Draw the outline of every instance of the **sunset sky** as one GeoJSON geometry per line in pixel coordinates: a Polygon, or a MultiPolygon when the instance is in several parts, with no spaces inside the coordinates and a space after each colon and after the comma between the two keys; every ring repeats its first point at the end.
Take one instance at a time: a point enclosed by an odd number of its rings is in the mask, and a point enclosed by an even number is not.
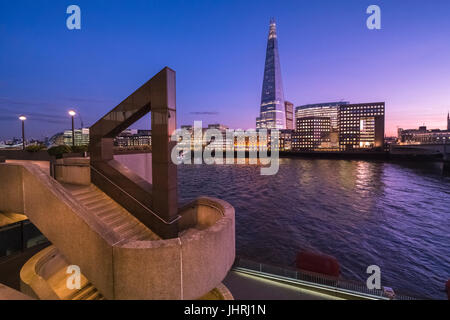
{"type": "MultiPolygon", "coordinates": [[[[424,124],[431,128],[444,128],[450,106],[450,0],[421,1],[309,0],[281,1],[277,0],[205,1],[111,1],[89,0],[60,1],[48,0],[0,0],[0,140],[20,135],[18,115],[27,114],[27,134],[36,138],[48,137],[71,126],[67,111],[72,107],[80,113],[86,127],[92,124],[165,66],[177,71],[177,125],[192,124],[194,120],[202,120],[206,123],[222,123],[234,128],[253,128],[259,112],[267,35],[270,17],[277,20],[280,55],[285,97],[296,105],[344,100],[356,103],[386,101],[386,134],[395,135],[397,127],[414,128],[424,124]],[[82,30],[69,31],[66,26],[66,8],[73,3],[81,7],[82,30]],[[368,30],[366,26],[366,7],[374,3],[381,7],[382,30],[368,30]]],[[[143,129],[147,123],[142,121],[135,125],[143,129]]]]}

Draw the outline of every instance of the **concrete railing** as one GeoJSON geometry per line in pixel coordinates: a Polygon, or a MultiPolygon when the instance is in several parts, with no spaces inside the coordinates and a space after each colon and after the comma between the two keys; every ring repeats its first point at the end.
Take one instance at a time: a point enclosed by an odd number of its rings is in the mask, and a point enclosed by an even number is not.
{"type": "Polygon", "coordinates": [[[66,158],[56,159],[53,165],[54,169],[53,170],[55,179],[61,182],[65,183],[81,185],[90,185],[91,181],[90,160],[89,158],[84,158],[76,157],[74,158],[66,158]]]}
{"type": "Polygon", "coordinates": [[[2,284],[0,284],[0,300],[32,300],[32,298],[20,292],[6,286],[2,284]]]}
{"type": "Polygon", "coordinates": [[[114,256],[118,260],[114,265],[115,279],[119,279],[116,298],[121,299],[140,299],[149,293],[159,299],[196,299],[218,286],[232,267],[235,256],[235,239],[234,208],[226,202],[217,199],[201,197],[179,212],[187,218],[180,222],[185,228],[178,238],[158,241],[136,241],[120,247],[114,247],[114,256]],[[165,288],[163,292],[154,292],[156,288],[165,288]]]}
{"type": "Polygon", "coordinates": [[[0,211],[11,211],[24,213],[57,248],[71,264],[78,265],[82,272],[107,299],[197,299],[220,284],[232,266],[235,256],[235,226],[233,207],[224,201],[210,198],[201,198],[180,210],[182,219],[178,222],[182,231],[178,238],[155,241],[137,241],[118,246],[119,238],[103,223],[74,200],[57,181],[45,174],[33,165],[0,164],[0,211]]]}

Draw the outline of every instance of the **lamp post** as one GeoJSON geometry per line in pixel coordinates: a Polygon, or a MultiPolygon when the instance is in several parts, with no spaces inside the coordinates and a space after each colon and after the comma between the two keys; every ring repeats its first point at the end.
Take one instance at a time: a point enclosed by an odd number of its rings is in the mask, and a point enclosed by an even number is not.
{"type": "Polygon", "coordinates": [[[69,112],[68,112],[71,117],[72,125],[72,146],[75,146],[75,140],[74,123],[74,117],[76,114],[77,113],[73,110],[69,110],[69,112]]]}
{"type": "Polygon", "coordinates": [[[24,123],[27,118],[25,117],[27,116],[22,115],[18,117],[20,118],[19,119],[22,123],[22,136],[23,146],[23,150],[25,150],[25,134],[24,123]]]}

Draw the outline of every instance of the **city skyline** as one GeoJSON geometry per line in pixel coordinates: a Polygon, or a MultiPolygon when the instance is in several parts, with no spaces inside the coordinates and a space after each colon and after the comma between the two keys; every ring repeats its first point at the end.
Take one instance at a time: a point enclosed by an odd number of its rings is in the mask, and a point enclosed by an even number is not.
{"type": "Polygon", "coordinates": [[[70,120],[66,115],[68,109],[75,108],[82,116],[86,126],[92,125],[94,119],[123,99],[127,91],[166,64],[177,71],[179,119],[178,126],[200,120],[210,123],[219,122],[234,128],[253,128],[259,109],[268,20],[274,15],[283,41],[279,44],[283,59],[281,67],[286,100],[293,102],[295,107],[306,104],[345,100],[354,103],[377,101],[386,101],[386,135],[396,135],[397,128],[414,128],[424,124],[431,128],[447,128],[445,116],[450,108],[450,94],[447,89],[450,78],[450,64],[445,54],[450,48],[448,41],[450,22],[444,17],[450,6],[447,1],[435,1],[432,5],[412,0],[406,14],[402,4],[381,1],[382,30],[368,30],[365,25],[367,1],[349,1],[337,4],[333,1],[319,1],[315,3],[286,1],[272,6],[254,6],[250,3],[183,4],[178,2],[159,4],[136,1],[125,8],[115,3],[105,5],[99,2],[78,1],[82,11],[82,30],[70,31],[65,28],[65,4],[55,5],[29,1],[0,4],[0,43],[4,49],[0,54],[0,113],[0,140],[20,136],[19,114],[27,114],[27,137],[41,138],[69,128],[70,120]],[[175,21],[166,22],[165,15],[176,17],[175,21]],[[207,7],[210,13],[207,17],[201,11],[207,7]]]}

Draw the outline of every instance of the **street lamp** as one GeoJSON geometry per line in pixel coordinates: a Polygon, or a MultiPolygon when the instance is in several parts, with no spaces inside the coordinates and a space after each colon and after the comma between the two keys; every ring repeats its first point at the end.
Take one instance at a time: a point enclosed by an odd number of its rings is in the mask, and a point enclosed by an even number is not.
{"type": "Polygon", "coordinates": [[[22,134],[23,146],[23,150],[25,150],[25,134],[24,123],[27,118],[25,117],[27,116],[22,115],[18,117],[20,118],[19,119],[22,123],[22,134]]]}
{"type": "Polygon", "coordinates": [[[69,110],[69,112],[68,112],[71,117],[72,123],[72,145],[75,146],[75,140],[74,123],[74,118],[76,114],[77,113],[73,110],[69,110]]]}

